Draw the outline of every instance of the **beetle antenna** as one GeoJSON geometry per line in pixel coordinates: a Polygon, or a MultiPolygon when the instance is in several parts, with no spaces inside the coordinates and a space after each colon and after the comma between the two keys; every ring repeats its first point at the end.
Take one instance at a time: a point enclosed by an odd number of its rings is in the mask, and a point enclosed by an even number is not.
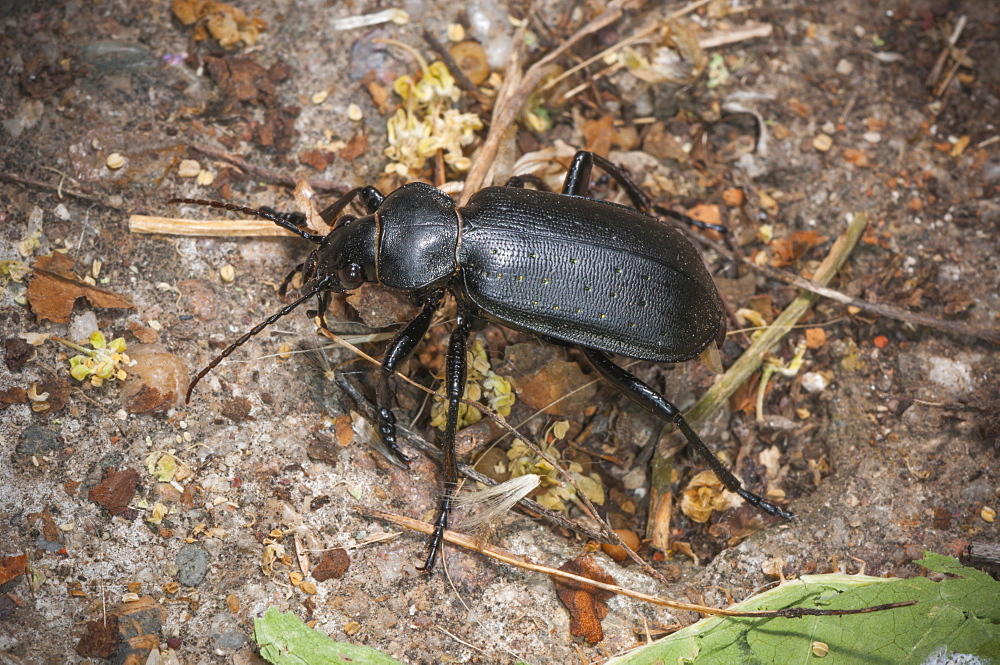
{"type": "Polygon", "coordinates": [[[279,214],[267,209],[257,209],[239,205],[211,200],[184,198],[174,198],[169,200],[167,204],[177,204],[181,203],[228,210],[262,218],[272,222],[279,226],[296,234],[305,239],[318,244],[323,241],[324,236],[306,232],[279,214]]]}
{"type": "Polygon", "coordinates": [[[324,279],[305,295],[288,305],[258,324],[248,332],[235,341],[198,373],[193,381],[189,384],[184,403],[189,403],[193,390],[200,380],[244,343],[270,325],[291,312],[304,302],[318,293],[326,286],[328,279],[324,279]]]}

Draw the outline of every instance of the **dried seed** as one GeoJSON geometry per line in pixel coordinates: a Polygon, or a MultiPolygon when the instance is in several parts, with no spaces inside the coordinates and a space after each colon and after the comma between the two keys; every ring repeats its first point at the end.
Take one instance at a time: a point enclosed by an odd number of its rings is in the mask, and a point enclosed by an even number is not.
{"type": "Polygon", "coordinates": [[[825,152],[831,149],[833,144],[833,138],[826,134],[819,134],[813,138],[812,144],[815,149],[822,152],[825,152]]]}
{"type": "Polygon", "coordinates": [[[227,283],[232,283],[235,278],[235,270],[233,266],[228,263],[220,268],[220,276],[223,281],[227,283]]]}
{"type": "Polygon", "coordinates": [[[363,119],[363,112],[357,104],[351,103],[348,107],[347,111],[347,115],[350,120],[357,122],[363,119]]]}
{"type": "Polygon", "coordinates": [[[449,49],[450,54],[463,73],[468,77],[473,84],[479,85],[486,81],[490,74],[490,69],[484,49],[477,41],[464,41],[453,45],[449,49]]]}
{"type": "Polygon", "coordinates": [[[179,177],[186,178],[193,178],[199,175],[201,168],[200,164],[197,160],[185,159],[179,164],[177,173],[179,177]]]}
{"type": "Polygon", "coordinates": [[[465,30],[462,25],[453,23],[448,25],[447,30],[447,36],[449,41],[457,43],[463,41],[465,38],[465,30]]]}
{"type": "Polygon", "coordinates": [[[124,165],[125,161],[125,157],[119,153],[115,152],[109,155],[106,159],[106,164],[109,169],[115,170],[119,169],[124,165]]]}
{"type": "Polygon", "coordinates": [[[210,172],[206,170],[202,169],[198,174],[196,178],[196,184],[200,186],[207,186],[211,185],[214,180],[214,175],[210,172]]]}

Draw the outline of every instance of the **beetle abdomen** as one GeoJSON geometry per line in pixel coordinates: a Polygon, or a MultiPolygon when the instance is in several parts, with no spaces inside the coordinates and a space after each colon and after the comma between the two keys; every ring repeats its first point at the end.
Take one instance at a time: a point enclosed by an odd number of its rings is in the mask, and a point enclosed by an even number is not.
{"type": "Polygon", "coordinates": [[[461,212],[465,224],[460,249],[465,293],[485,314],[499,322],[576,344],[640,359],[674,362],[694,357],[714,339],[721,326],[722,308],[715,287],[696,250],[679,232],[656,219],[622,206],[576,197],[508,188],[490,188],[477,193],[461,212]]]}

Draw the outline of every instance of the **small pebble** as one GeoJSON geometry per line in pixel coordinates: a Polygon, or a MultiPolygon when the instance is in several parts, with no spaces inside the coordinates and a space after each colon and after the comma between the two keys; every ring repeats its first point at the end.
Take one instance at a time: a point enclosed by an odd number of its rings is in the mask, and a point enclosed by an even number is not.
{"type": "Polygon", "coordinates": [[[193,178],[199,175],[201,171],[201,166],[197,160],[186,159],[181,161],[180,165],[178,167],[178,176],[184,178],[193,178]]]}
{"type": "Polygon", "coordinates": [[[63,449],[63,442],[56,432],[38,425],[31,425],[21,432],[19,441],[15,448],[15,452],[22,455],[44,455],[58,452],[63,449]]]}
{"type": "Polygon", "coordinates": [[[841,59],[837,64],[835,69],[838,74],[845,76],[850,75],[853,71],[854,68],[852,63],[845,59],[841,59]]]}
{"type": "Polygon", "coordinates": [[[828,385],[828,381],[821,373],[815,372],[808,372],[802,375],[802,386],[807,392],[814,393],[822,392],[828,385]]]}
{"type": "MultiPolygon", "coordinates": [[[[630,530],[624,529],[616,529],[615,532],[626,546],[634,551],[640,546],[640,540],[637,534],[630,530]]],[[[600,546],[606,554],[613,559],[620,562],[625,560],[628,556],[626,550],[619,546],[605,543],[600,546]]]]}
{"type": "Polygon", "coordinates": [[[210,635],[217,649],[240,649],[248,640],[247,635],[240,629],[239,624],[235,617],[227,612],[221,612],[214,617],[211,624],[210,635]]]}
{"type": "Polygon", "coordinates": [[[182,586],[195,587],[201,584],[207,575],[209,555],[203,547],[193,544],[185,544],[178,552],[175,559],[178,571],[178,580],[182,586]]]}

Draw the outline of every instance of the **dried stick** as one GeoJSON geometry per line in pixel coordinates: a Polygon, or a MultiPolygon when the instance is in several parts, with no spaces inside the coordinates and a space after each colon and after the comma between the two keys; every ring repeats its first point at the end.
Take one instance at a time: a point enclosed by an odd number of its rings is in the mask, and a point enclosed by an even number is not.
{"type": "MultiPolygon", "coordinates": [[[[743,353],[724,375],[718,378],[715,383],[696,405],[684,415],[693,427],[703,423],[714,411],[727,402],[729,398],[760,366],[765,356],[795,325],[798,321],[819,298],[815,293],[807,292],[801,294],[787,306],[784,310],[743,353]]],[[[846,261],[868,223],[868,214],[856,213],[848,228],[837,239],[815,273],[814,282],[822,287],[828,284],[846,261]]]]}
{"type": "Polygon", "coordinates": [[[849,296],[841,292],[789,272],[754,263],[743,256],[731,251],[723,245],[699,234],[694,236],[697,241],[713,249],[728,259],[741,262],[753,270],[767,277],[781,281],[810,292],[849,306],[880,316],[908,323],[930,327],[947,333],[974,337],[994,343],[1000,343],[1000,328],[992,327],[980,327],[957,321],[950,321],[923,314],[911,312],[893,305],[877,303],[849,296]]]}
{"type": "MultiPolygon", "coordinates": [[[[444,541],[476,552],[512,566],[575,582],[583,588],[597,588],[659,606],[677,610],[691,611],[706,615],[748,618],[800,618],[806,616],[837,616],[861,614],[914,605],[918,601],[905,601],[863,608],[841,610],[835,609],[829,610],[793,607],[774,610],[746,611],[716,608],[658,597],[625,588],[615,584],[604,583],[558,569],[530,562],[510,552],[478,541],[474,538],[455,531],[445,530],[444,541]]],[[[364,515],[389,522],[408,529],[431,535],[436,527],[425,522],[386,512],[362,507],[359,511],[364,515]]]]}
{"type": "Polygon", "coordinates": [[[129,215],[129,230],[133,233],[174,235],[185,236],[237,237],[299,237],[267,220],[195,220],[156,216],[129,215]]]}
{"type": "Polygon", "coordinates": [[[102,199],[95,195],[85,192],[63,187],[62,183],[55,185],[42,181],[6,172],[0,172],[0,180],[24,185],[54,192],[61,198],[63,194],[112,209],[117,210],[121,210],[120,206],[113,205],[106,200],[102,199]]]}

